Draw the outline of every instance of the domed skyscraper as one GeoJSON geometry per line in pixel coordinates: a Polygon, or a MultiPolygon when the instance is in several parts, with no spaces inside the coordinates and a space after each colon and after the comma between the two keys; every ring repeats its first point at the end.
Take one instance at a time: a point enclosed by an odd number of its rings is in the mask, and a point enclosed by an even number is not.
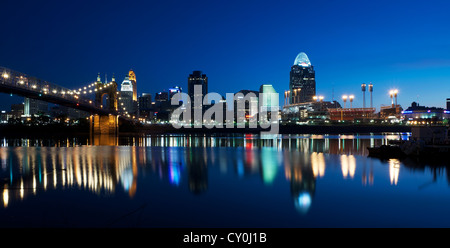
{"type": "Polygon", "coordinates": [[[315,72],[313,67],[307,55],[303,51],[297,55],[290,72],[289,99],[289,104],[294,104],[308,102],[312,102],[313,98],[316,94],[315,72]]]}

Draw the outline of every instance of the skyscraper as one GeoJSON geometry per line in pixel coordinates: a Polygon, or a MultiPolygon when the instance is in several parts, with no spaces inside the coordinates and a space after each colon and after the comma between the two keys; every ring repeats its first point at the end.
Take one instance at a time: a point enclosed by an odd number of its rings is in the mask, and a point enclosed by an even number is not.
{"type": "Polygon", "coordinates": [[[126,76],[124,80],[121,85],[121,88],[119,94],[119,112],[123,114],[133,114],[135,111],[133,97],[134,92],[133,89],[133,84],[131,80],[129,80],[129,76],[126,76]]]}
{"type": "Polygon", "coordinates": [[[201,95],[202,95],[202,99],[203,101],[203,97],[208,93],[208,80],[207,76],[200,71],[193,71],[193,73],[189,75],[188,80],[188,94],[192,102],[194,101],[194,86],[196,85],[200,85],[202,86],[202,90],[201,95]]]}
{"type": "Polygon", "coordinates": [[[137,89],[136,76],[133,70],[130,70],[128,74],[128,77],[130,82],[132,86],[133,95],[132,96],[132,100],[136,102],[137,100],[137,89]]]}
{"type": "Polygon", "coordinates": [[[305,53],[301,52],[297,56],[292,67],[290,72],[289,99],[289,104],[292,104],[308,102],[312,102],[313,98],[316,94],[316,90],[315,73],[314,69],[310,62],[308,57],[305,53]]]}

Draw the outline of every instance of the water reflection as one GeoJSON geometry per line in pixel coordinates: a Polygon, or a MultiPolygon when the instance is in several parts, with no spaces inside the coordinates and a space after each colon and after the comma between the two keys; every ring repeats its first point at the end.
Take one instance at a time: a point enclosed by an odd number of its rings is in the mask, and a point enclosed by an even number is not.
{"type": "Polygon", "coordinates": [[[268,147],[275,148],[279,150],[288,149],[294,149],[306,153],[318,152],[318,153],[341,154],[368,155],[367,147],[376,146],[387,144],[391,140],[407,139],[409,134],[397,133],[399,134],[347,135],[278,135],[270,139],[262,139],[257,135],[252,134],[242,135],[228,135],[224,136],[206,135],[145,135],[118,137],[117,136],[99,135],[89,137],[61,138],[44,139],[40,138],[3,138],[0,142],[0,146],[7,147],[15,147],[19,146],[32,147],[67,147],[88,145],[105,146],[127,146],[150,147],[230,147],[255,148],[268,147]]]}
{"type": "MultiPolygon", "coordinates": [[[[386,137],[368,136],[361,137],[351,136],[285,136],[267,140],[261,140],[252,135],[235,137],[179,136],[158,136],[105,139],[98,139],[98,144],[106,140],[102,145],[90,145],[89,140],[82,141],[74,139],[63,142],[51,141],[56,146],[40,146],[45,141],[23,140],[3,140],[3,144],[21,144],[25,146],[0,147],[0,175],[3,207],[7,208],[13,201],[20,201],[31,195],[37,195],[40,191],[76,189],[88,191],[98,195],[113,195],[119,190],[126,192],[130,198],[135,197],[137,191],[141,190],[139,183],[147,180],[146,175],[152,175],[176,187],[187,187],[192,194],[204,195],[214,182],[211,178],[210,172],[211,168],[218,169],[219,173],[241,178],[257,175],[266,187],[271,187],[280,177],[287,181],[294,206],[298,212],[305,214],[309,212],[316,194],[316,186],[322,178],[327,177],[327,170],[337,167],[340,171],[342,180],[353,180],[357,175],[357,169],[360,168],[362,185],[374,185],[373,160],[360,155],[366,155],[366,147],[372,144],[387,142],[386,137]]],[[[389,169],[390,184],[398,185],[401,161],[393,159],[386,162],[389,169]]],[[[399,139],[398,135],[391,135],[388,139],[399,139]]]]}
{"type": "Polygon", "coordinates": [[[399,172],[400,168],[400,161],[397,159],[389,159],[389,169],[390,181],[392,185],[397,185],[398,181],[399,172]]]}

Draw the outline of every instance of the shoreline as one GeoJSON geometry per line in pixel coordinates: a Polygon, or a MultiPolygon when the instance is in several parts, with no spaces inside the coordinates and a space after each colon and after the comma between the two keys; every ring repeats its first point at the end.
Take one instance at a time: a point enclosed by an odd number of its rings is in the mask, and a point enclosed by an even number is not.
{"type": "MultiPolygon", "coordinates": [[[[397,125],[376,125],[358,124],[352,125],[349,124],[345,125],[280,125],[277,134],[359,134],[382,133],[406,133],[411,132],[411,126],[397,125]]],[[[151,135],[190,134],[202,135],[241,134],[258,134],[269,131],[271,129],[251,128],[199,128],[175,128],[169,124],[154,124],[131,128],[119,128],[119,136],[151,135]]],[[[5,137],[52,137],[56,136],[71,137],[90,137],[89,127],[83,126],[68,126],[54,125],[30,126],[0,125],[0,136],[5,137]]]]}

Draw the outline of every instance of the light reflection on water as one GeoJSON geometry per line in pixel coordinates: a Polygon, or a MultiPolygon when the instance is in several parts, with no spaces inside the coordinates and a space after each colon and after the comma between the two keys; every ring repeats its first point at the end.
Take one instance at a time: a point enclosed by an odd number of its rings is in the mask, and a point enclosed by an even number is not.
{"type": "MultiPolygon", "coordinates": [[[[174,194],[186,200],[181,205],[196,206],[198,198],[187,200],[182,190],[186,188],[189,194],[207,198],[212,205],[234,202],[237,196],[272,205],[270,197],[277,198],[289,192],[288,205],[285,198],[279,200],[277,208],[281,212],[276,214],[281,222],[265,223],[269,226],[295,226],[300,224],[287,222],[283,213],[292,207],[302,216],[315,215],[320,208],[323,213],[328,200],[336,200],[331,193],[334,189],[349,194],[354,194],[343,181],[351,182],[356,193],[363,187],[373,187],[378,189],[376,182],[380,182],[379,187],[384,190],[386,186],[396,187],[402,184],[402,173],[405,173],[405,185],[411,184],[415,187],[417,182],[409,178],[413,169],[404,162],[394,159],[383,161],[367,157],[367,147],[376,145],[387,144],[389,140],[408,138],[403,134],[389,134],[387,135],[296,135],[280,136],[274,139],[262,140],[253,135],[230,137],[192,136],[152,136],[109,138],[101,145],[92,145],[89,140],[70,139],[53,141],[23,139],[3,140],[0,150],[0,173],[3,209],[10,209],[22,204],[27,204],[27,197],[38,197],[49,191],[59,192],[86,191],[102,197],[126,194],[126,198],[121,198],[120,204],[129,204],[156,190],[169,199],[174,194]],[[175,193],[164,188],[164,182],[180,190],[175,193]],[[212,197],[208,192],[221,192],[223,200],[212,197]],[[231,191],[232,187],[238,187],[242,192],[231,191]],[[322,200],[321,193],[329,198],[322,200]],[[251,194],[246,191],[251,189],[255,190],[251,194]],[[316,206],[316,212],[312,210],[312,206],[316,206]],[[153,182],[157,177],[159,182],[153,182]]],[[[433,182],[443,170],[430,168],[431,173],[423,172],[419,181],[429,180],[431,174],[433,182]]],[[[151,199],[164,210],[167,199],[151,199]]],[[[221,217],[205,215],[202,223],[207,226],[211,225],[208,219],[221,217]]],[[[373,194],[374,201],[383,195],[373,194]]],[[[181,225],[177,221],[171,220],[175,226],[181,225]]],[[[74,209],[74,215],[82,215],[74,209]]],[[[151,222],[157,226],[166,224],[151,222]]],[[[90,204],[88,199],[83,199],[86,204],[90,204]]],[[[322,220],[324,226],[331,225],[322,220]]],[[[250,220],[246,225],[253,225],[250,220]]],[[[219,226],[221,222],[216,220],[219,226]]]]}

